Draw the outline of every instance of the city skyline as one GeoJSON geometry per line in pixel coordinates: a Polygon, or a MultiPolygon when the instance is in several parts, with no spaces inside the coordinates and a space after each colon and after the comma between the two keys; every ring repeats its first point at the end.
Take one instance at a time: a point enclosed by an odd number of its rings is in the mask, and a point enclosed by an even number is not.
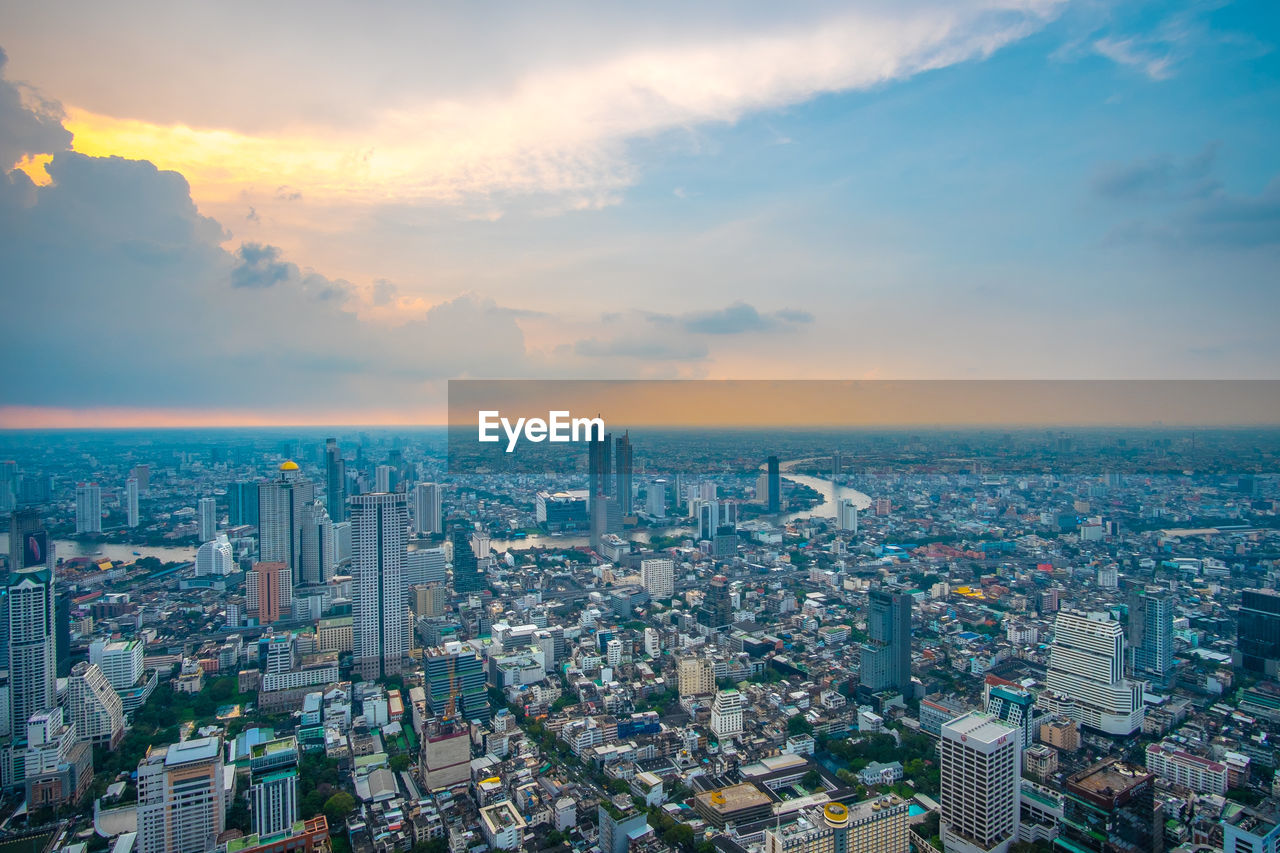
{"type": "Polygon", "coordinates": [[[1280,239],[1276,213],[1277,28],[1262,4],[1013,2],[685,10],[516,10],[500,16],[392,6],[366,18],[330,11],[299,37],[286,9],[256,10],[251,33],[236,13],[128,6],[106,22],[95,9],[67,28],[56,5],[3,12],[0,123],[13,129],[0,140],[0,254],[12,261],[3,326],[6,353],[46,352],[0,401],[3,427],[336,424],[436,423],[447,377],[809,378],[1274,377],[1278,353],[1269,320],[1280,307],[1271,280],[1280,239]],[[120,343],[103,359],[95,342],[122,328],[145,329],[144,342],[120,343]],[[219,46],[218,57],[183,47],[194,30],[219,46]]]}

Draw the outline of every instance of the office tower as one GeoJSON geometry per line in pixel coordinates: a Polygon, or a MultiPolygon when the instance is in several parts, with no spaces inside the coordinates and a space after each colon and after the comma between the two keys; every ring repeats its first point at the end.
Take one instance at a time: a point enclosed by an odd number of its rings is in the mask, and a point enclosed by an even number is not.
{"type": "Polygon", "coordinates": [[[355,665],[366,679],[383,678],[400,672],[407,649],[406,606],[402,576],[407,548],[408,514],[407,496],[403,493],[373,493],[349,498],[353,536],[353,653],[355,665]]]}
{"type": "Polygon", "coordinates": [[[711,553],[719,560],[725,560],[737,554],[739,543],[736,527],[731,525],[722,525],[716,529],[711,541],[711,553]]]}
{"type": "Polygon", "coordinates": [[[1237,643],[1233,653],[1233,664],[1248,671],[1274,678],[1280,674],[1280,593],[1270,589],[1246,589],[1241,592],[1241,601],[1237,619],[1237,643]]]}
{"type": "Polygon", "coordinates": [[[110,685],[117,691],[124,691],[134,686],[142,676],[144,671],[144,646],[139,640],[118,641],[96,640],[89,645],[89,662],[100,668],[110,685]]]}
{"type": "Polygon", "coordinates": [[[856,534],[858,530],[858,508],[854,501],[844,498],[840,498],[837,503],[837,526],[839,530],[856,534]]]}
{"type": "Polygon", "coordinates": [[[943,725],[939,744],[941,777],[940,801],[941,811],[940,833],[947,853],[1005,853],[1017,841],[1020,819],[1020,783],[1021,751],[1019,731],[994,717],[981,712],[970,712],[943,725]]]}
{"type": "Polygon", "coordinates": [[[76,534],[102,533],[101,492],[100,486],[96,483],[82,483],[77,484],[76,503],[76,534]]]}
{"type": "Polygon", "coordinates": [[[375,470],[375,484],[374,491],[388,493],[394,491],[396,486],[395,469],[389,465],[378,465],[375,470]]]}
{"type": "Polygon", "coordinates": [[[335,547],[335,558],[337,565],[341,566],[350,562],[352,554],[352,537],[350,521],[333,522],[333,528],[335,547]]]}
{"type": "Polygon", "coordinates": [[[210,853],[216,849],[218,836],[225,830],[225,805],[222,739],[218,736],[188,740],[174,745],[151,747],[137,768],[137,853],[210,853]]]}
{"type": "Polygon", "coordinates": [[[32,715],[25,725],[26,745],[21,764],[28,808],[36,810],[74,803],[86,792],[92,780],[92,750],[89,742],[81,738],[74,725],[66,719],[62,708],[55,706],[32,715]]]}
{"type": "Polygon", "coordinates": [[[711,540],[722,527],[731,527],[736,531],[738,519],[738,503],[733,500],[720,500],[713,498],[699,498],[691,502],[691,512],[695,520],[697,529],[697,540],[711,540]]]}
{"type": "Polygon", "coordinates": [[[727,577],[721,574],[716,574],[709,582],[703,605],[702,612],[707,614],[710,620],[702,623],[713,629],[718,629],[733,625],[733,612],[729,581],[727,577]]]}
{"type": "Polygon", "coordinates": [[[663,600],[670,599],[674,594],[674,560],[667,558],[653,558],[640,561],[642,584],[652,599],[663,600]]]}
{"type": "Polygon", "coordinates": [[[413,493],[413,519],[415,530],[421,535],[427,534],[431,535],[443,533],[442,487],[436,483],[420,483],[415,486],[413,493]]]}
{"type": "Polygon", "coordinates": [[[741,695],[736,689],[718,691],[713,702],[710,723],[712,732],[721,740],[730,739],[743,733],[743,717],[744,703],[741,695]]]}
{"type": "Polygon", "coordinates": [[[150,464],[137,464],[131,469],[128,476],[138,481],[140,494],[142,496],[149,496],[150,472],[150,464]]]}
{"type": "Polygon", "coordinates": [[[258,500],[259,496],[259,483],[251,481],[240,481],[229,484],[228,489],[229,524],[233,526],[247,525],[257,526],[259,522],[258,500]]]}
{"type": "Polygon", "coordinates": [[[130,477],[126,482],[126,507],[127,525],[130,529],[138,527],[140,523],[139,500],[139,489],[137,479],[130,477]]]}
{"type": "Polygon", "coordinates": [[[70,674],[71,664],[71,625],[70,621],[71,597],[68,591],[64,590],[55,596],[55,648],[57,653],[56,670],[57,677],[64,678],[70,674]]]}
{"type": "Polygon", "coordinates": [[[912,597],[903,593],[892,593],[877,589],[869,593],[867,624],[869,639],[861,648],[860,685],[872,692],[887,690],[907,691],[911,682],[911,623],[912,597]]]}
{"type": "Polygon", "coordinates": [[[843,471],[843,464],[844,460],[841,452],[837,451],[832,454],[832,477],[837,477],[841,475],[843,471]]]}
{"type": "Polygon", "coordinates": [[[664,479],[656,479],[649,484],[646,491],[646,513],[655,518],[666,518],[666,506],[668,481],[664,479]]]}
{"type": "Polygon", "coordinates": [[[777,456],[770,456],[767,460],[767,476],[766,511],[770,513],[777,513],[781,511],[781,489],[780,464],[777,456]]]}
{"type": "Polygon", "coordinates": [[[486,587],[485,577],[479,571],[478,562],[471,546],[471,531],[466,525],[457,525],[451,533],[453,552],[453,588],[456,595],[483,591],[486,587]]]}
{"type": "Polygon", "coordinates": [[[299,818],[298,785],[298,746],[296,737],[289,736],[258,744],[250,748],[250,786],[248,795],[253,833],[263,837],[287,832],[299,818]]]}
{"type": "Polygon", "coordinates": [[[16,508],[19,494],[19,479],[16,461],[10,460],[0,461],[0,513],[9,512],[16,508]]]}
{"type": "MultiPolygon", "coordinates": [[[[1145,769],[1125,763],[1116,758],[1109,758],[1069,777],[1064,786],[1063,815],[1059,823],[1058,847],[1072,852],[1107,853],[1160,853],[1164,848],[1164,821],[1162,808],[1155,799],[1156,776],[1145,769]]],[[[1240,853],[1240,848],[1227,848],[1235,853],[1240,853]]]]}
{"type": "Polygon", "coordinates": [[[56,603],[54,574],[51,570],[41,567],[24,569],[10,574],[7,590],[8,659],[10,677],[9,690],[10,701],[9,720],[14,730],[20,730],[35,713],[57,707],[56,672],[55,608],[56,603]]]}
{"type": "Polygon", "coordinates": [[[615,494],[621,515],[625,517],[633,514],[633,452],[628,431],[615,441],[615,494]]]}
{"type": "Polygon", "coordinates": [[[1128,640],[1131,648],[1133,677],[1149,681],[1162,689],[1172,686],[1175,670],[1173,634],[1174,602],[1168,590],[1157,587],[1133,586],[1128,591],[1128,640]]]}
{"type": "Polygon", "coordinates": [[[986,703],[986,712],[1016,728],[1021,734],[1021,746],[1025,750],[1034,743],[1037,726],[1034,720],[1035,697],[1029,691],[1002,684],[988,685],[986,703]]]}
{"type": "Polygon", "coordinates": [[[124,711],[122,701],[99,666],[81,660],[71,671],[67,684],[67,703],[71,719],[80,737],[113,750],[123,738],[125,731],[124,711]]]}
{"type": "Polygon", "coordinates": [[[432,618],[443,616],[448,597],[447,590],[443,585],[427,584],[429,585],[413,585],[410,590],[414,614],[419,617],[432,618]]]}
{"type": "Polygon", "coordinates": [[[421,548],[407,553],[405,567],[403,574],[403,582],[406,589],[415,586],[434,585],[447,586],[448,582],[447,558],[443,547],[421,548]]]}
{"type": "Polygon", "coordinates": [[[203,542],[211,540],[216,536],[217,520],[216,499],[212,497],[199,498],[197,511],[199,539],[203,542]]]}
{"type": "Polygon", "coordinates": [[[1055,625],[1055,639],[1051,648],[1046,686],[1057,693],[1075,698],[1073,717],[1081,724],[1110,734],[1127,735],[1142,728],[1144,716],[1142,683],[1124,678],[1125,640],[1121,625],[1106,614],[1069,611],[1059,612],[1055,625]]]}
{"type": "Polygon", "coordinates": [[[55,564],[52,543],[44,527],[39,510],[33,507],[25,507],[14,510],[10,515],[9,540],[9,571],[13,572],[23,568],[44,567],[52,570],[55,564]]]}
{"type": "Polygon", "coordinates": [[[607,497],[613,495],[612,460],[612,436],[608,432],[599,438],[596,430],[592,430],[588,446],[588,508],[594,513],[597,496],[607,497]]]}
{"type": "Polygon", "coordinates": [[[346,471],[345,462],[334,438],[330,438],[326,440],[325,451],[326,473],[326,504],[330,517],[335,523],[345,521],[349,518],[349,509],[347,505],[346,471]]]}
{"type": "Polygon", "coordinates": [[[222,534],[204,543],[197,549],[195,565],[197,576],[225,576],[233,573],[236,569],[233,550],[226,535],[222,534]]]}
{"type": "Polygon", "coordinates": [[[303,505],[300,523],[300,573],[303,584],[315,585],[328,583],[334,576],[337,564],[334,526],[324,504],[319,501],[311,501],[303,505]]]}
{"type": "Polygon", "coordinates": [[[680,697],[709,695],[715,691],[715,684],[714,668],[711,660],[704,657],[687,657],[680,660],[677,667],[677,679],[678,689],[680,697]]]}
{"type": "Polygon", "coordinates": [[[301,582],[300,559],[302,508],[315,499],[315,485],[302,475],[298,465],[290,460],[280,464],[278,479],[259,484],[259,560],[263,562],[283,562],[289,567],[297,584],[301,582]]]}
{"type": "Polygon", "coordinates": [[[425,651],[425,686],[430,713],[438,719],[487,723],[491,717],[487,689],[487,677],[483,661],[471,647],[461,643],[451,642],[441,647],[430,648],[425,651]]]}
{"type": "Polygon", "coordinates": [[[246,575],[246,606],[250,615],[256,617],[260,625],[269,625],[291,615],[292,605],[292,573],[284,562],[256,562],[246,575]]]}

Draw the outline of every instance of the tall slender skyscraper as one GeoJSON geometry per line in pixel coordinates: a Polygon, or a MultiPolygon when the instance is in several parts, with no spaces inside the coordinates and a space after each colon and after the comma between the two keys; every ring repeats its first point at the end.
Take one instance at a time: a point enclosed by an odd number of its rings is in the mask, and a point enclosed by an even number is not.
{"type": "Polygon", "coordinates": [[[912,597],[906,594],[877,590],[870,591],[867,624],[869,641],[862,646],[860,684],[872,692],[886,690],[905,690],[910,686],[911,672],[911,625],[912,597]]]}
{"type": "Polygon", "coordinates": [[[592,437],[588,444],[588,509],[594,511],[597,496],[607,497],[613,494],[612,471],[612,435],[606,432],[601,438],[597,438],[592,430],[592,437]]]}
{"type": "Polygon", "coordinates": [[[632,448],[628,431],[615,442],[616,497],[619,505],[620,514],[625,517],[633,514],[633,461],[632,448]]]}
{"type": "Polygon", "coordinates": [[[407,651],[406,608],[402,579],[408,539],[408,515],[407,496],[403,493],[373,493],[351,497],[350,501],[353,538],[353,655],[355,665],[365,679],[383,678],[402,671],[403,659],[407,651]]]}
{"type": "Polygon", "coordinates": [[[311,501],[303,505],[300,532],[300,574],[302,583],[315,585],[328,583],[334,575],[337,562],[335,533],[332,522],[323,503],[319,501],[311,501]]]}
{"type": "Polygon", "coordinates": [[[345,461],[334,437],[326,441],[325,450],[326,472],[326,504],[331,519],[336,523],[349,519],[349,509],[347,505],[345,461]]]}
{"type": "Polygon", "coordinates": [[[34,713],[57,708],[56,675],[57,652],[56,645],[56,603],[54,573],[48,567],[22,569],[10,574],[6,598],[7,610],[10,713],[9,719],[14,731],[20,731],[34,713]]]}
{"type": "Polygon", "coordinates": [[[471,546],[471,530],[462,524],[455,526],[451,534],[453,553],[453,587],[455,593],[460,594],[483,591],[486,585],[484,576],[479,571],[477,558],[471,546]]]}
{"type": "Polygon", "coordinates": [[[1125,640],[1122,626],[1105,613],[1085,613],[1077,611],[1060,611],[1055,622],[1055,638],[1050,654],[1046,685],[1052,691],[1075,698],[1074,717],[1083,725],[1114,735],[1127,735],[1142,728],[1144,712],[1142,683],[1124,678],[1125,640]]]}
{"type": "Polygon", "coordinates": [[[945,723],[941,728],[940,753],[941,786],[940,791],[941,821],[940,830],[945,850],[951,853],[1005,853],[1018,837],[1020,818],[1020,795],[1021,739],[1018,730],[991,715],[974,711],[945,723]]]}
{"type": "Polygon", "coordinates": [[[413,519],[414,527],[418,534],[441,534],[443,529],[442,488],[438,483],[418,483],[413,490],[413,519]]]}
{"type": "Polygon", "coordinates": [[[76,518],[76,534],[102,533],[101,496],[100,485],[94,483],[79,483],[77,487],[76,518]]]}
{"type": "Polygon", "coordinates": [[[239,481],[228,485],[228,496],[229,522],[232,526],[243,525],[257,526],[259,522],[258,504],[259,484],[251,481],[239,481]]]}
{"type": "Polygon", "coordinates": [[[126,507],[127,525],[130,529],[138,527],[140,522],[139,503],[139,488],[137,478],[130,477],[126,482],[126,507]]]}
{"type": "Polygon", "coordinates": [[[1149,681],[1161,688],[1169,688],[1172,684],[1175,670],[1173,634],[1174,602],[1168,590],[1159,587],[1131,586],[1128,595],[1128,621],[1129,641],[1132,651],[1132,669],[1135,678],[1149,681]]]}
{"type": "Polygon", "coordinates": [[[216,535],[217,527],[217,518],[216,499],[212,497],[199,498],[197,511],[199,539],[203,542],[211,541],[216,535]]]}
{"type": "Polygon", "coordinates": [[[250,756],[251,783],[249,791],[250,812],[253,832],[261,837],[271,836],[286,832],[298,820],[298,749],[296,737],[288,736],[251,747],[250,756]]]}
{"type": "Polygon", "coordinates": [[[302,475],[298,465],[291,460],[280,464],[278,479],[259,484],[259,561],[264,562],[284,562],[292,572],[295,584],[301,583],[300,566],[302,507],[315,499],[315,485],[302,475]]]}
{"type": "Polygon", "coordinates": [[[52,555],[52,543],[46,533],[39,510],[33,507],[25,507],[14,510],[10,515],[9,538],[9,571],[13,572],[26,567],[43,566],[52,570],[55,564],[52,555]]]}
{"type": "Polygon", "coordinates": [[[780,464],[777,456],[769,456],[767,460],[767,484],[766,507],[768,513],[777,513],[781,511],[781,489],[780,464]]]}

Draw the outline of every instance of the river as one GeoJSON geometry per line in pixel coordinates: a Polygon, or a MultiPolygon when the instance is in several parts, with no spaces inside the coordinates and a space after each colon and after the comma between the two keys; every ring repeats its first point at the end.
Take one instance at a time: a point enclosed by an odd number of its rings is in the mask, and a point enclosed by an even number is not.
{"type": "MultiPolygon", "coordinates": [[[[189,562],[195,560],[196,548],[192,546],[154,546],[108,543],[85,543],[69,540],[55,540],[56,556],[62,559],[69,559],[77,557],[104,557],[108,559],[126,562],[132,562],[140,557],[133,552],[137,551],[142,556],[152,556],[164,562],[189,562]]],[[[0,548],[7,554],[9,533],[0,533],[0,548]]]]}

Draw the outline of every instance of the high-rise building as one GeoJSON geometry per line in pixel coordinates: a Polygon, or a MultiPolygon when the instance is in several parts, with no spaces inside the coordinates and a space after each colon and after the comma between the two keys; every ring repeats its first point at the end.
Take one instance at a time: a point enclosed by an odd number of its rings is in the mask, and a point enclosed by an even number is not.
{"type": "Polygon", "coordinates": [[[1091,853],[1159,853],[1164,849],[1164,820],[1161,806],[1155,798],[1156,776],[1145,769],[1125,763],[1116,758],[1109,758],[1069,777],[1064,786],[1065,796],[1057,846],[1073,853],[1084,851],[1091,853]]]}
{"type": "Polygon", "coordinates": [[[486,586],[485,578],[480,572],[477,559],[471,545],[471,530],[464,525],[457,525],[451,533],[453,573],[453,589],[456,594],[462,594],[483,591],[486,586]]]}
{"type": "Polygon", "coordinates": [[[330,518],[336,523],[349,519],[349,508],[347,504],[346,475],[345,462],[334,438],[330,438],[326,440],[325,451],[326,473],[326,504],[330,518]]]}
{"type": "Polygon", "coordinates": [[[197,549],[195,565],[197,576],[226,576],[236,571],[233,549],[226,535],[222,534],[210,540],[205,542],[197,549]]]}
{"type": "Polygon", "coordinates": [[[121,699],[112,686],[99,666],[81,660],[72,669],[67,684],[67,704],[71,719],[80,737],[113,750],[123,738],[125,730],[123,705],[121,699]]]}
{"type": "Polygon", "coordinates": [[[301,583],[300,565],[302,514],[303,507],[315,499],[315,485],[304,477],[295,461],[286,461],[280,465],[278,479],[259,484],[258,506],[259,520],[259,561],[264,562],[283,562],[292,571],[294,583],[301,583]]]}
{"type": "Polygon", "coordinates": [[[633,514],[633,453],[628,431],[615,441],[615,496],[618,502],[620,514],[625,517],[633,514]]]}
{"type": "Polygon", "coordinates": [[[1004,684],[998,684],[987,687],[986,712],[1016,728],[1021,734],[1021,744],[1024,751],[1034,744],[1037,727],[1034,717],[1035,698],[1029,691],[1004,684]]]}
{"type": "Polygon", "coordinates": [[[443,526],[442,487],[436,483],[419,483],[413,489],[413,523],[418,534],[426,534],[431,535],[443,533],[443,526]]]}
{"type": "Polygon", "coordinates": [[[855,502],[846,498],[840,498],[837,502],[837,526],[839,530],[856,534],[858,530],[858,508],[855,502]]]}
{"type": "Polygon", "coordinates": [[[150,472],[150,465],[145,463],[133,466],[130,471],[128,477],[138,480],[140,494],[143,496],[149,496],[150,472]]]}
{"type": "Polygon", "coordinates": [[[893,593],[879,589],[870,591],[867,621],[869,640],[861,648],[860,685],[872,692],[909,689],[911,681],[911,625],[912,597],[904,593],[893,593]]]}
{"type": "Polygon", "coordinates": [[[290,615],[292,607],[292,573],[283,562],[256,562],[246,575],[246,607],[250,615],[256,617],[260,625],[270,625],[290,615]]]}
{"type": "Polygon", "coordinates": [[[730,739],[743,733],[743,719],[744,703],[741,695],[736,689],[718,691],[713,702],[710,723],[712,732],[721,740],[730,739]]]}
{"type": "Polygon", "coordinates": [[[17,505],[19,494],[19,475],[16,461],[12,460],[0,461],[0,513],[7,513],[12,511],[17,505]]]}
{"type": "Polygon", "coordinates": [[[727,526],[736,528],[738,520],[738,505],[736,501],[711,498],[699,498],[692,502],[692,510],[696,525],[696,535],[699,540],[711,540],[720,528],[727,526]]]}
{"type": "Polygon", "coordinates": [[[425,653],[425,686],[430,714],[443,721],[488,722],[491,716],[487,690],[487,677],[483,661],[472,648],[462,643],[450,642],[440,647],[428,648],[425,653]]]}
{"type": "Polygon", "coordinates": [[[1233,663],[1247,671],[1262,674],[1273,678],[1280,675],[1280,592],[1270,589],[1246,589],[1241,592],[1241,601],[1237,619],[1237,643],[1233,653],[1233,663]]]}
{"type": "Polygon", "coordinates": [[[970,712],[943,725],[939,744],[941,779],[940,798],[941,813],[940,832],[947,853],[1005,853],[1018,838],[1020,813],[1021,737],[1016,729],[995,717],[981,712],[970,712]]]}
{"type": "Polygon", "coordinates": [[[701,656],[681,658],[677,666],[677,684],[680,697],[710,695],[715,689],[714,665],[710,659],[701,656]]]}
{"type": "Polygon", "coordinates": [[[380,465],[375,468],[375,483],[374,492],[387,493],[394,491],[396,486],[396,471],[394,467],[389,465],[380,465]]]}
{"type": "Polygon", "coordinates": [[[646,504],[645,509],[647,514],[655,518],[665,518],[666,514],[668,480],[660,478],[650,482],[646,491],[646,504]]]}
{"type": "Polygon", "coordinates": [[[216,536],[217,524],[217,516],[216,499],[212,497],[205,497],[198,500],[197,514],[199,539],[203,542],[211,540],[216,536]]]}
{"type": "Polygon", "coordinates": [[[410,588],[412,607],[414,614],[419,617],[432,618],[443,616],[448,597],[446,588],[442,585],[432,584],[425,585],[414,585],[410,588]]]}
{"type": "Polygon", "coordinates": [[[77,484],[76,501],[76,534],[102,533],[101,490],[97,483],[82,483],[77,484]]]}
{"type": "Polygon", "coordinates": [[[227,490],[229,511],[228,516],[230,525],[234,526],[245,525],[257,526],[259,522],[258,500],[259,496],[259,483],[251,481],[240,481],[229,484],[227,490]]]}
{"type": "Polygon", "coordinates": [[[127,527],[134,528],[138,527],[140,523],[139,490],[138,481],[134,478],[130,477],[126,482],[126,507],[127,527]]]}
{"type": "Polygon", "coordinates": [[[249,805],[253,832],[261,837],[287,832],[299,818],[298,786],[298,746],[296,737],[290,736],[254,745],[250,750],[250,772],[249,805]]]}
{"type": "Polygon", "coordinates": [[[764,853],[907,853],[909,846],[908,823],[910,808],[908,803],[893,795],[886,795],[848,805],[838,802],[831,802],[802,809],[795,822],[764,829],[764,853]]]}
{"type": "Polygon", "coordinates": [[[9,539],[9,571],[13,572],[23,568],[36,567],[44,567],[52,570],[56,563],[53,552],[53,543],[46,533],[39,510],[33,507],[24,507],[15,510],[10,514],[9,539]]]}
{"type": "Polygon", "coordinates": [[[766,512],[771,513],[777,513],[781,511],[781,488],[780,465],[778,456],[769,456],[766,463],[767,475],[766,512]]]}
{"type": "Polygon", "coordinates": [[[1280,812],[1275,807],[1273,802],[1253,808],[1245,808],[1226,812],[1221,822],[1223,833],[1223,842],[1220,849],[1234,853],[1272,853],[1280,848],[1280,812]]]}
{"type": "Polygon", "coordinates": [[[57,707],[55,617],[56,601],[54,573],[46,567],[22,569],[9,575],[6,600],[7,606],[9,684],[10,705],[8,718],[14,730],[20,730],[34,714],[57,707]]]}
{"type": "Polygon", "coordinates": [[[222,742],[219,736],[186,740],[178,744],[151,747],[137,768],[137,850],[141,853],[210,853],[216,849],[218,836],[224,831],[226,800],[224,791],[222,742]]]}
{"type": "Polygon", "coordinates": [[[304,584],[318,585],[328,583],[334,576],[337,564],[337,552],[334,527],[326,508],[321,501],[311,501],[303,505],[300,523],[300,575],[304,584]]]}
{"type": "Polygon", "coordinates": [[[355,665],[366,679],[382,678],[401,672],[403,659],[407,652],[407,607],[402,577],[407,550],[409,520],[407,498],[404,493],[372,493],[350,497],[353,539],[353,654],[355,665]]]}
{"type": "Polygon", "coordinates": [[[1073,716],[1080,724],[1109,734],[1126,735],[1141,729],[1144,717],[1143,684],[1124,678],[1125,640],[1122,626],[1107,614],[1065,610],[1058,614],[1055,625],[1055,638],[1051,649],[1046,684],[1051,691],[1075,698],[1073,716]]]}
{"type": "Polygon", "coordinates": [[[652,558],[643,560],[640,565],[642,584],[652,599],[661,600],[670,599],[674,594],[674,560],[667,558],[652,558]]]}
{"type": "Polygon", "coordinates": [[[633,810],[625,814],[616,810],[610,811],[603,805],[597,805],[598,845],[600,853],[628,853],[631,837],[647,829],[648,817],[646,812],[633,810]]]}
{"type": "Polygon", "coordinates": [[[139,640],[123,641],[94,640],[89,646],[89,662],[100,668],[112,688],[118,692],[126,690],[135,686],[144,673],[144,646],[139,640]]]}
{"type": "Polygon", "coordinates": [[[614,486],[612,474],[613,444],[611,434],[607,433],[599,437],[596,430],[591,430],[591,437],[588,443],[588,508],[594,516],[597,497],[609,497],[614,493],[614,486]]]}
{"type": "Polygon", "coordinates": [[[733,611],[729,580],[725,575],[717,574],[710,579],[702,605],[697,612],[698,623],[714,631],[720,630],[733,624],[733,611]]]}
{"type": "Polygon", "coordinates": [[[66,720],[62,708],[55,706],[32,715],[25,726],[26,746],[21,762],[27,807],[36,810],[74,803],[86,792],[92,779],[92,751],[89,742],[81,737],[72,722],[66,720]]]}
{"type": "Polygon", "coordinates": [[[421,548],[407,553],[405,566],[402,579],[406,589],[414,586],[431,585],[448,586],[448,561],[443,547],[421,548]]]}
{"type": "Polygon", "coordinates": [[[1171,686],[1175,672],[1173,633],[1174,603],[1168,590],[1156,587],[1131,586],[1128,595],[1128,638],[1132,653],[1132,671],[1135,678],[1148,681],[1163,689],[1171,686]]]}

